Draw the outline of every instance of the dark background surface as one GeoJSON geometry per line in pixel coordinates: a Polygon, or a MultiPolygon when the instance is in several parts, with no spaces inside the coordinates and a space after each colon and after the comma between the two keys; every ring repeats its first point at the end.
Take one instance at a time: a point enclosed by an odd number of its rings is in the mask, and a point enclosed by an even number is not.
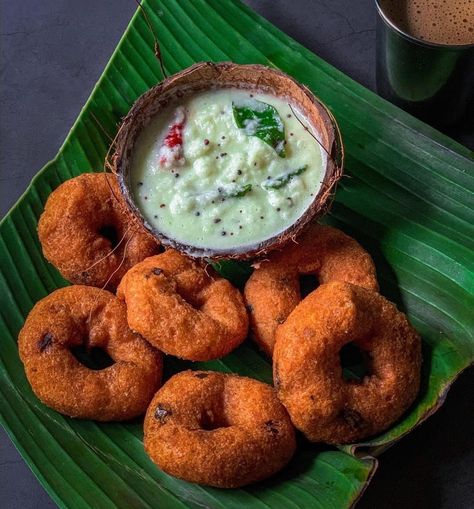
{"type": "MultiPolygon", "coordinates": [[[[100,75],[136,7],[134,0],[0,0],[0,80],[1,94],[0,129],[0,218],[4,215],[26,188],[33,175],[55,155],[100,75]]],[[[443,408],[425,423],[381,456],[379,469],[357,508],[454,509],[474,507],[474,404],[474,376],[471,370],[461,375],[451,391],[443,408]]],[[[247,3],[284,31],[323,58],[370,89],[375,88],[375,8],[372,0],[248,0],[247,3]]],[[[4,431],[0,429],[0,508],[5,509],[50,509],[56,507],[16,451],[4,431]]],[[[474,134],[471,127],[464,125],[451,132],[452,136],[472,148],[474,144],[474,134]]]]}

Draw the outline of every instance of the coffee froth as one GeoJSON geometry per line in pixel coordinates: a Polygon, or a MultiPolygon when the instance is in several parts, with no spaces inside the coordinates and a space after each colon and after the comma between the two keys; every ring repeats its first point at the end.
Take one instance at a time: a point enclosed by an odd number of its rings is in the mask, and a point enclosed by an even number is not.
{"type": "Polygon", "coordinates": [[[449,45],[463,45],[474,44],[474,0],[380,0],[379,3],[382,10],[389,20],[402,31],[416,38],[433,43],[449,45]]]}

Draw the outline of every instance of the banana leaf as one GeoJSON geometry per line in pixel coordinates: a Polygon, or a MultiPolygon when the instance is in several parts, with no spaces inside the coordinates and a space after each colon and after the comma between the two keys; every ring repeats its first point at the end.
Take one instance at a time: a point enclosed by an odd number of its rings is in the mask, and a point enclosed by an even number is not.
{"type": "MultiPolygon", "coordinates": [[[[142,11],[138,9],[105,70],[56,157],[37,174],[28,189],[0,224],[0,420],[30,467],[60,508],[243,508],[344,508],[356,504],[377,466],[376,456],[436,411],[442,403],[451,384],[474,359],[473,267],[474,227],[473,193],[474,187],[472,152],[373,94],[288,37],[237,0],[145,0],[142,11]],[[122,119],[138,96],[163,78],[196,62],[209,60],[264,64],[280,68],[306,85],[328,105],[340,124],[346,150],[346,175],[339,187],[331,213],[325,220],[357,238],[375,258],[383,295],[396,302],[423,336],[423,384],[418,400],[402,419],[386,432],[364,443],[337,448],[309,444],[300,438],[299,449],[289,466],[274,478],[243,489],[220,490],[194,485],[168,476],[155,467],[142,450],[142,422],[102,424],[69,419],[45,407],[31,392],[18,356],[16,338],[28,312],[38,300],[67,283],[43,257],[36,232],[37,222],[50,192],[62,182],[83,172],[102,171],[106,151],[122,119]],[[163,70],[155,54],[153,31],[160,42],[163,70]]],[[[248,342],[226,358],[213,362],[199,363],[199,367],[243,374],[271,383],[271,368],[267,360],[248,342]]],[[[251,271],[248,266],[222,261],[218,267],[223,275],[241,286],[251,271]]],[[[186,367],[186,363],[167,358],[169,373],[186,367]]]]}

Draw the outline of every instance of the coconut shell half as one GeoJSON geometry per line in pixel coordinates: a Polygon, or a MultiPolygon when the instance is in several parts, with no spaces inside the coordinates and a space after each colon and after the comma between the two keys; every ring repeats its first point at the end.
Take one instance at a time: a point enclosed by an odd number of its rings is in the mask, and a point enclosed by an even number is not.
{"type": "Polygon", "coordinates": [[[166,79],[141,96],[135,103],[124,120],[116,139],[112,163],[120,184],[121,191],[129,208],[139,220],[162,244],[173,248],[195,258],[208,258],[213,260],[229,258],[240,259],[255,258],[283,245],[298,235],[309,221],[327,212],[330,206],[337,182],[342,174],[343,151],[340,133],[335,119],[324,105],[307,88],[279,70],[260,65],[240,65],[228,62],[217,63],[203,62],[192,66],[166,79]],[[148,223],[134,202],[130,182],[131,163],[134,147],[138,137],[146,125],[167,106],[178,101],[183,96],[207,89],[227,87],[254,90],[284,98],[304,114],[305,119],[319,135],[321,145],[328,154],[326,172],[319,191],[306,211],[287,229],[275,236],[254,245],[231,249],[203,248],[185,244],[170,237],[148,223]]]}

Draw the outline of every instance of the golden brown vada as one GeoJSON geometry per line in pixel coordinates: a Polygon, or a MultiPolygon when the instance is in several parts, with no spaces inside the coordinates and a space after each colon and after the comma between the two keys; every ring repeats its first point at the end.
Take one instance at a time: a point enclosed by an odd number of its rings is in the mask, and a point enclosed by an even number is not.
{"type": "Polygon", "coordinates": [[[235,488],[267,478],[284,467],[293,455],[295,448],[295,436],[293,427],[286,411],[277,398],[272,387],[256,380],[241,376],[203,371],[185,371],[174,376],[158,391],[147,410],[144,426],[144,440],[145,450],[156,464],[168,474],[193,482],[223,488],[235,488]]]}
{"type": "Polygon", "coordinates": [[[274,383],[278,396],[287,409],[294,425],[312,442],[348,443],[360,440],[385,430],[407,410],[416,398],[420,387],[421,344],[420,337],[408,322],[406,317],[390,302],[376,292],[354,285],[338,282],[333,282],[322,285],[301,302],[277,330],[273,362],[274,383]],[[350,342],[366,354],[368,373],[358,382],[345,380],[341,366],[340,353],[342,348],[350,342]]]}
{"type": "Polygon", "coordinates": [[[248,329],[248,316],[240,292],[225,279],[208,275],[206,271],[194,261],[174,250],[169,250],[161,254],[148,258],[131,269],[124,277],[117,291],[118,297],[125,300],[127,307],[127,316],[130,327],[139,333],[155,347],[168,354],[189,360],[208,360],[222,357],[234,349],[245,339],[248,329]]]}
{"type": "Polygon", "coordinates": [[[342,281],[358,285],[373,290],[378,290],[375,267],[370,255],[353,239],[336,228],[314,222],[307,227],[295,243],[286,245],[284,251],[275,251],[260,263],[247,282],[245,288],[244,295],[250,315],[252,338],[270,358],[273,353],[276,327],[282,323],[301,300],[300,275],[315,275],[321,284],[331,281],[342,281]]]}
{"type": "Polygon", "coordinates": [[[117,421],[130,419],[143,413],[160,384],[162,373],[162,356],[144,340],[130,330],[127,323],[125,305],[108,291],[86,286],[69,286],[55,291],[37,303],[30,312],[19,335],[19,353],[24,366],[27,378],[36,396],[48,406],[59,412],[72,417],[102,421],[117,421]],[[109,355],[113,364],[103,369],[91,369],[79,361],[74,352],[81,348],[89,352],[99,349],[109,355]]]}
{"type": "Polygon", "coordinates": [[[127,209],[120,192],[116,176],[108,173],[87,173],[66,181],[51,193],[38,223],[38,234],[45,258],[57,268],[64,278],[73,283],[107,288],[113,291],[129,268],[145,258],[159,252],[159,245],[136,221],[127,209]]]}

